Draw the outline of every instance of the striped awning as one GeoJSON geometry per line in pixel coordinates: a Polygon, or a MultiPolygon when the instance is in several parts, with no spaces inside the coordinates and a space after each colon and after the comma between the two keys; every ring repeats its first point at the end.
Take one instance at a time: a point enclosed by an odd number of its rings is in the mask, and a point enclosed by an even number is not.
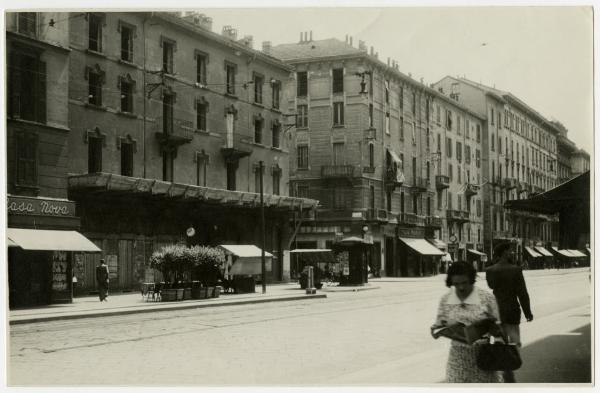
{"type": "Polygon", "coordinates": [[[547,250],[544,247],[538,246],[534,248],[537,249],[535,250],[543,256],[547,256],[552,257],[553,255],[547,250]]]}
{"type": "Polygon", "coordinates": [[[569,249],[568,251],[576,257],[587,257],[587,255],[586,255],[580,251],[575,249],[569,249]]]}
{"type": "Polygon", "coordinates": [[[529,253],[530,256],[536,258],[534,257],[539,257],[543,256],[529,247],[525,246],[525,250],[529,253]]]}

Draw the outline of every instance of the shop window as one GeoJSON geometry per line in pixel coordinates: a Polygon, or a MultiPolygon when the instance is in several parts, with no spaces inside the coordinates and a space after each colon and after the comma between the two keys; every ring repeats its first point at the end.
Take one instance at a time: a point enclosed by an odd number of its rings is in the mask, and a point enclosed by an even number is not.
{"type": "Polygon", "coordinates": [[[34,133],[24,132],[16,134],[15,158],[16,174],[16,184],[20,186],[29,186],[33,187],[37,186],[37,176],[38,172],[37,167],[38,158],[37,160],[38,136],[34,133]]]}

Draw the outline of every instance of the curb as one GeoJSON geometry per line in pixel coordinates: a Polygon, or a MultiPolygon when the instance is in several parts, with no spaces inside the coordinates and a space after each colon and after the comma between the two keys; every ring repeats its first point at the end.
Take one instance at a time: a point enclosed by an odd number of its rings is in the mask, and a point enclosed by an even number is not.
{"type": "Polygon", "coordinates": [[[71,314],[43,316],[30,318],[26,318],[9,320],[9,325],[14,325],[53,321],[103,317],[110,316],[124,315],[146,313],[160,311],[169,311],[191,309],[205,308],[238,305],[262,303],[313,299],[322,298],[326,298],[327,294],[304,295],[305,294],[285,297],[257,298],[242,300],[234,300],[229,302],[184,304],[178,305],[166,305],[162,307],[155,307],[131,309],[107,311],[103,312],[71,314]]]}
{"type": "Polygon", "coordinates": [[[359,287],[349,288],[337,287],[340,288],[344,288],[342,289],[337,289],[322,287],[319,291],[326,292],[354,292],[365,291],[369,290],[380,289],[380,287],[378,286],[371,286],[369,287],[359,287]]]}

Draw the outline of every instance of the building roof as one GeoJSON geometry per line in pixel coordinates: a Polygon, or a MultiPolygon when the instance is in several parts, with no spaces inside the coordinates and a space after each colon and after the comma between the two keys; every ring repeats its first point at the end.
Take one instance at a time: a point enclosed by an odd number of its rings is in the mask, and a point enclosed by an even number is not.
{"type": "Polygon", "coordinates": [[[464,83],[479,89],[487,94],[504,103],[508,102],[535,117],[540,121],[555,131],[557,134],[561,132],[560,128],[559,128],[541,114],[527,104],[512,93],[478,83],[465,78],[456,78],[449,76],[447,77],[464,83]]]}
{"type": "Polygon", "coordinates": [[[272,47],[271,52],[274,56],[285,61],[305,60],[329,57],[350,56],[365,56],[366,53],[354,47],[335,38],[321,40],[305,41],[297,43],[286,44],[282,44],[272,47]]]}

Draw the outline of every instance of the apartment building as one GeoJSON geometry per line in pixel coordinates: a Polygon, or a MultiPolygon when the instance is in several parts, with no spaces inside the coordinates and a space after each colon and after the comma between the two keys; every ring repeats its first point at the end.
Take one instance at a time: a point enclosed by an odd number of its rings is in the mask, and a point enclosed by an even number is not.
{"type": "Polygon", "coordinates": [[[499,241],[511,240],[516,242],[518,259],[536,256],[531,254],[532,247],[545,247],[556,243],[558,234],[556,217],[515,211],[509,213],[503,208],[504,201],[525,198],[533,194],[540,193],[558,185],[558,146],[559,128],[513,94],[474,82],[464,78],[456,78],[447,76],[435,84],[436,88],[449,95],[486,119],[483,128],[483,168],[485,188],[484,195],[484,216],[490,218],[485,220],[485,236],[488,241],[485,248],[489,255],[495,243],[499,241]]]}
{"type": "Polygon", "coordinates": [[[329,248],[336,241],[344,237],[357,236],[372,240],[374,247],[370,262],[371,272],[390,276],[417,276],[437,273],[440,252],[432,244],[460,259],[466,258],[466,248],[483,250],[482,213],[477,182],[481,177],[480,160],[482,118],[444,95],[400,72],[396,61],[381,62],[372,47],[370,53],[363,41],[354,46],[350,37],[345,42],[335,39],[313,40],[312,33],[301,33],[300,42],[272,47],[272,54],[295,68],[295,78],[288,86],[288,110],[297,112],[297,125],[291,141],[290,180],[291,194],[320,200],[321,206],[313,220],[303,223],[295,242],[298,247],[329,248]]]}

